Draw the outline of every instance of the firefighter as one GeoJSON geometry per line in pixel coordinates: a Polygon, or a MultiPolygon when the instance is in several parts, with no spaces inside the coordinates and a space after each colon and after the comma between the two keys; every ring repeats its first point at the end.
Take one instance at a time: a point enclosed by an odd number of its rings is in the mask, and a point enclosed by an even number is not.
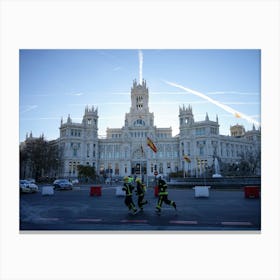
{"type": "Polygon", "coordinates": [[[126,195],[125,197],[125,201],[124,201],[126,206],[127,206],[129,210],[132,210],[132,213],[135,214],[139,211],[136,208],[132,198],[132,192],[134,188],[134,187],[129,181],[129,177],[125,176],[127,177],[124,177],[124,184],[122,190],[125,191],[126,195]]]}
{"type": "Polygon", "coordinates": [[[137,188],[136,193],[138,197],[138,206],[141,211],[143,210],[143,205],[147,204],[149,202],[146,200],[144,200],[144,196],[146,191],[146,186],[142,183],[140,178],[136,178],[135,183],[136,181],[136,186],[137,188]]]}
{"type": "Polygon", "coordinates": [[[157,180],[158,178],[158,190],[159,188],[158,196],[159,194],[158,202],[156,207],[156,211],[159,215],[161,212],[162,203],[164,202],[165,204],[173,206],[176,211],[177,209],[176,204],[175,202],[168,199],[167,184],[165,180],[163,180],[161,175],[158,175],[157,180]]]}

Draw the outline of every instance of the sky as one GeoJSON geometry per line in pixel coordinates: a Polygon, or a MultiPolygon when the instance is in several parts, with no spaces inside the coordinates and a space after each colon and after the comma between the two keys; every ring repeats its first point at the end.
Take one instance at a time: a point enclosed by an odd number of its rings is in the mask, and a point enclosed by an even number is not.
{"type": "Polygon", "coordinates": [[[114,49],[72,50],[57,49],[43,50],[21,49],[19,55],[20,63],[19,104],[19,138],[20,142],[24,141],[27,133],[37,137],[43,134],[47,140],[53,140],[59,138],[59,129],[61,117],[65,123],[69,114],[74,123],[81,123],[86,105],[97,107],[99,116],[98,127],[99,136],[106,136],[106,128],[121,128],[124,124],[125,113],[129,112],[131,103],[130,92],[134,80],[145,79],[149,90],[149,110],[154,113],[156,127],[172,127],[173,136],[179,133],[179,107],[191,105],[195,121],[203,121],[208,112],[209,119],[215,121],[218,115],[221,135],[230,135],[230,126],[237,124],[243,125],[246,130],[251,130],[254,124],[257,129],[261,122],[261,85],[260,81],[261,51],[257,49],[209,50],[199,49],[195,50],[183,49],[145,49],[141,50],[133,49],[114,49]]]}

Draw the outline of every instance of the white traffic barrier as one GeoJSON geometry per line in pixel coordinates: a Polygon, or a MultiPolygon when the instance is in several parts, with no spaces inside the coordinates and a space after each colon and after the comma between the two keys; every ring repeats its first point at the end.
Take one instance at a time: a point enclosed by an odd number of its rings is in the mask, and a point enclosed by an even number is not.
{"type": "Polygon", "coordinates": [[[51,186],[45,186],[43,187],[42,188],[42,195],[53,195],[54,193],[54,188],[51,186]]]}
{"type": "Polygon", "coordinates": [[[212,188],[209,186],[196,186],[193,188],[195,191],[195,197],[209,197],[209,188],[212,188]]]}
{"type": "Polygon", "coordinates": [[[125,196],[125,191],[122,190],[122,187],[116,187],[116,196],[125,196]]]}

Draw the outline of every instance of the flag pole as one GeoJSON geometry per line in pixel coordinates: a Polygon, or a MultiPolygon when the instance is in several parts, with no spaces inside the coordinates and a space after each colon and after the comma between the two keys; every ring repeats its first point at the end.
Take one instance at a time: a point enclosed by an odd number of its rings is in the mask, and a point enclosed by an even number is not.
{"type": "Polygon", "coordinates": [[[143,154],[142,143],[142,139],[141,141],[141,154],[140,167],[140,178],[142,181],[142,174],[141,176],[142,172],[142,160],[143,154]]]}

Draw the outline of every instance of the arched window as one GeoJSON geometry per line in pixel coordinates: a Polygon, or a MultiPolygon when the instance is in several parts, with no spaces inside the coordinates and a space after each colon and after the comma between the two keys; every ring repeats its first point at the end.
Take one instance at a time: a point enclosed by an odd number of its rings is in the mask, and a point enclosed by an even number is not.
{"type": "Polygon", "coordinates": [[[134,123],[134,126],[139,126],[137,127],[141,126],[145,126],[145,122],[142,120],[141,119],[137,119],[134,123]]]}

